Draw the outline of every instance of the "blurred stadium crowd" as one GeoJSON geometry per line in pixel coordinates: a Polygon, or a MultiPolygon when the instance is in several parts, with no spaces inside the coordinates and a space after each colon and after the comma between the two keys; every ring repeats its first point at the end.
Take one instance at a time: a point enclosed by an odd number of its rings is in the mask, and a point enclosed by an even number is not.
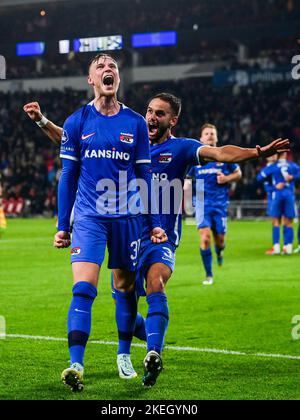
{"type": "MultiPolygon", "coordinates": [[[[282,24],[288,25],[297,23],[300,18],[300,3],[295,0],[241,0],[237,1],[205,0],[173,0],[171,5],[167,1],[154,0],[150,2],[141,0],[89,1],[88,8],[85,2],[63,2],[59,4],[47,4],[47,13],[42,16],[30,6],[24,6],[19,11],[8,8],[0,12],[0,39],[7,39],[11,43],[15,41],[43,41],[55,44],[58,40],[118,34],[129,37],[135,32],[179,30],[187,40],[199,31],[216,29],[219,33],[207,38],[201,36],[202,41],[198,43],[187,43],[178,50],[179,47],[139,49],[134,57],[132,49],[122,50],[117,55],[119,62],[128,65],[155,65],[211,61],[226,61],[226,68],[236,68],[238,51],[236,39],[221,35],[221,31],[240,28],[242,35],[253,34],[261,30],[262,26],[269,25],[269,32],[274,34],[273,45],[269,38],[249,43],[244,38],[248,57],[257,60],[250,64],[243,62],[243,67],[258,67],[271,68],[277,65],[284,66],[289,65],[291,56],[296,52],[297,46],[288,41],[286,32],[282,38],[277,27],[282,24]]],[[[61,55],[53,53],[49,48],[43,57],[31,58],[17,57],[8,57],[8,78],[56,77],[61,76],[82,75],[86,73],[86,57],[80,56],[74,60],[72,55],[61,55]]]]}
{"type": "Polygon", "coordinates": [[[31,41],[35,36],[52,39],[54,34],[61,39],[78,36],[78,28],[82,28],[85,21],[84,30],[86,36],[94,36],[101,28],[101,33],[108,34],[131,32],[144,32],[146,28],[151,31],[160,31],[164,25],[164,30],[184,30],[196,25],[203,27],[209,27],[213,26],[224,27],[285,21],[292,21],[300,17],[300,4],[295,0],[241,0],[237,1],[207,0],[173,0],[171,4],[160,0],[154,0],[150,2],[139,0],[124,1],[120,0],[107,0],[102,2],[90,1],[88,8],[85,1],[78,5],[72,2],[59,4],[59,16],[57,12],[57,5],[47,4],[47,16],[36,16],[33,20],[31,7],[22,10],[22,14],[14,15],[14,11],[8,10],[1,14],[0,21],[1,34],[10,39],[15,40],[23,39],[31,41]],[[10,25],[13,17],[14,25],[10,25]]]}
{"type": "MultiPolygon", "coordinates": [[[[273,48],[269,46],[264,48],[261,45],[249,51],[249,57],[245,61],[241,63],[238,58],[238,49],[228,45],[214,44],[203,42],[200,48],[193,45],[178,51],[178,47],[155,47],[151,49],[140,49],[137,54],[136,66],[153,66],[175,64],[183,64],[209,62],[214,62],[221,63],[216,67],[221,70],[250,69],[272,69],[278,67],[290,67],[291,57],[299,53],[299,47],[295,46],[287,45],[281,42],[273,48]]],[[[71,76],[84,76],[87,72],[87,60],[86,55],[61,55],[49,54],[44,57],[8,58],[7,77],[10,79],[37,78],[71,76]]],[[[114,56],[118,61],[120,69],[126,66],[132,66],[135,59],[130,51],[125,50],[118,52],[114,52],[114,56]]]]}

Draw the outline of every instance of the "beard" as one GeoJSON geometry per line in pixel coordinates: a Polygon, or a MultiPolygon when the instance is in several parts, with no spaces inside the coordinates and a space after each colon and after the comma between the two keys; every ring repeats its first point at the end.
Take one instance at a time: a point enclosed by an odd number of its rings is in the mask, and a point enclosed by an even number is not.
{"type": "Polygon", "coordinates": [[[164,125],[160,125],[157,130],[157,132],[154,137],[151,137],[151,141],[154,143],[155,143],[161,139],[166,133],[170,127],[169,125],[163,126],[164,125]]]}

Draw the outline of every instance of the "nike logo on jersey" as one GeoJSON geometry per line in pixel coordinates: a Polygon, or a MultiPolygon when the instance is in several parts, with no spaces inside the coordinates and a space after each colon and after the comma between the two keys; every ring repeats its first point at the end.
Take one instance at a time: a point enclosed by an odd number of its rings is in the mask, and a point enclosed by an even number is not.
{"type": "Polygon", "coordinates": [[[85,140],[95,135],[96,133],[95,132],[87,135],[83,135],[83,133],[81,139],[84,140],[85,140]]]}
{"type": "Polygon", "coordinates": [[[155,335],[159,335],[159,333],[152,333],[148,334],[148,337],[155,335]]]}

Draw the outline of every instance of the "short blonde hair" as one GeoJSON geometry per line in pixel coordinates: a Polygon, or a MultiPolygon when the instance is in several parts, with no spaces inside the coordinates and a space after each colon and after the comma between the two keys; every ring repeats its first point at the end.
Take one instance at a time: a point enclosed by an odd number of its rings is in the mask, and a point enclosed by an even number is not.
{"type": "Polygon", "coordinates": [[[200,129],[200,137],[202,137],[202,135],[203,131],[207,128],[214,129],[217,131],[217,127],[214,125],[209,123],[205,123],[200,129]]]}

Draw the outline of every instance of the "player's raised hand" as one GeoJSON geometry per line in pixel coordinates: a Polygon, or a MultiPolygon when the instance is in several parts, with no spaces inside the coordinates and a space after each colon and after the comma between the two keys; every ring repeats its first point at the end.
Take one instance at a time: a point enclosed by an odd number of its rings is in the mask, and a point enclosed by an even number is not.
{"type": "Polygon", "coordinates": [[[219,185],[223,185],[227,183],[228,181],[227,182],[227,177],[226,175],[222,173],[218,173],[217,176],[217,182],[219,185]]]}
{"type": "Polygon", "coordinates": [[[71,244],[70,235],[68,232],[60,231],[58,232],[57,232],[54,238],[54,247],[59,248],[68,248],[71,244]]]}
{"type": "Polygon", "coordinates": [[[157,227],[152,230],[150,236],[151,234],[151,240],[152,242],[157,244],[159,243],[163,243],[167,241],[168,239],[168,238],[164,230],[164,229],[157,227]]]}
{"type": "Polygon", "coordinates": [[[256,146],[257,151],[259,156],[265,158],[269,157],[275,154],[280,153],[289,152],[290,150],[290,143],[288,139],[284,139],[280,138],[263,147],[259,146],[256,146]]]}
{"type": "Polygon", "coordinates": [[[36,122],[40,121],[42,119],[43,115],[41,112],[41,110],[40,106],[38,102],[33,102],[26,104],[23,108],[24,112],[26,112],[30,119],[31,119],[36,122]]]}

